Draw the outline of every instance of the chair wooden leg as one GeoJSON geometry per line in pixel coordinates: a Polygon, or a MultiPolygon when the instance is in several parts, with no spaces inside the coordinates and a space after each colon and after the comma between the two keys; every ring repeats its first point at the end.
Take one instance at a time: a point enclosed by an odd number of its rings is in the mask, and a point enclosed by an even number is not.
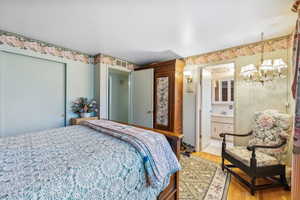
{"type": "Polygon", "coordinates": [[[290,188],[288,184],[287,183],[285,172],[285,166],[283,165],[277,165],[261,167],[257,167],[255,156],[252,155],[250,166],[246,166],[240,161],[223,151],[222,154],[222,161],[221,165],[223,170],[225,170],[229,173],[234,176],[242,183],[248,188],[251,195],[255,195],[256,191],[272,188],[279,187],[284,187],[285,190],[290,190],[290,188]],[[231,169],[232,168],[238,168],[245,172],[251,179],[251,181],[249,181],[240,176],[231,169]],[[261,184],[257,183],[257,177],[266,178],[271,180],[273,182],[265,184],[261,184]],[[228,160],[228,161],[233,164],[226,164],[225,166],[225,159],[228,160]]]}
{"type": "Polygon", "coordinates": [[[225,168],[224,163],[225,161],[223,157],[222,158],[222,162],[221,167],[222,165],[222,170],[223,172],[225,168]]]}
{"type": "Polygon", "coordinates": [[[286,179],[285,170],[281,173],[280,178],[280,180],[283,185],[285,190],[290,191],[290,188],[288,184],[286,179]]]}
{"type": "Polygon", "coordinates": [[[250,189],[251,191],[251,195],[255,195],[255,191],[256,181],[256,177],[253,177],[251,180],[251,185],[250,189]]]}

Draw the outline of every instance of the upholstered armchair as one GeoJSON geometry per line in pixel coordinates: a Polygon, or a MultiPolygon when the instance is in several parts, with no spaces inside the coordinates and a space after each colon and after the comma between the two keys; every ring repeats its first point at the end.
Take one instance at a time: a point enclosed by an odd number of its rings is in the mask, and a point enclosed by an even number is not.
{"type": "Polygon", "coordinates": [[[237,179],[250,188],[251,194],[254,195],[255,191],[275,187],[283,187],[287,190],[289,190],[285,175],[285,165],[284,163],[287,152],[289,137],[289,131],[291,123],[289,115],[280,113],[274,110],[267,110],[260,112],[256,112],[254,116],[254,125],[252,131],[246,134],[241,135],[226,133],[221,133],[219,136],[223,138],[222,147],[222,167],[223,171],[226,170],[237,178],[237,179]],[[226,136],[245,137],[250,135],[248,146],[239,146],[230,148],[226,148],[226,136]],[[239,168],[251,178],[251,182],[248,182],[230,168],[239,168]],[[256,185],[256,178],[266,178],[272,181],[270,184],[256,185]],[[229,161],[232,164],[225,164],[225,160],[229,161]]]}

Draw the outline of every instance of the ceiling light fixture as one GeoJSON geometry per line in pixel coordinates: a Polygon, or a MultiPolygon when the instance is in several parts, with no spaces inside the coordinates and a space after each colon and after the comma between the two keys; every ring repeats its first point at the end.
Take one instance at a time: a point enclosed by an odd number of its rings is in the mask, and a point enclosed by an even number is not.
{"type": "Polygon", "coordinates": [[[264,53],[265,43],[263,39],[265,33],[261,33],[262,48],[261,53],[261,57],[260,64],[256,66],[253,64],[251,64],[241,67],[241,71],[240,74],[244,79],[245,80],[249,82],[259,82],[262,84],[272,81],[276,79],[281,79],[286,78],[287,69],[288,65],[284,62],[282,58],[271,60],[273,59],[270,59],[264,60],[264,53]]]}

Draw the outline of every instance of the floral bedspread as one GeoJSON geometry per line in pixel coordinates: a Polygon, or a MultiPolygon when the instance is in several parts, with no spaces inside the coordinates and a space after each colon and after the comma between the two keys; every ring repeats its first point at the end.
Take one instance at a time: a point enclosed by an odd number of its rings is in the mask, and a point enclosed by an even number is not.
{"type": "Polygon", "coordinates": [[[82,124],[90,127],[99,131],[120,139],[127,142],[136,148],[139,152],[143,158],[144,163],[146,171],[150,184],[154,187],[163,187],[168,185],[169,181],[168,176],[174,173],[180,169],[180,165],[165,136],[154,132],[153,131],[111,121],[107,120],[91,120],[85,121],[82,124]]]}
{"type": "Polygon", "coordinates": [[[93,129],[83,126],[69,126],[69,127],[54,129],[13,137],[0,138],[0,200],[124,200],[154,200],[164,187],[153,187],[147,183],[143,158],[135,147],[126,142],[102,133],[93,129]]]}

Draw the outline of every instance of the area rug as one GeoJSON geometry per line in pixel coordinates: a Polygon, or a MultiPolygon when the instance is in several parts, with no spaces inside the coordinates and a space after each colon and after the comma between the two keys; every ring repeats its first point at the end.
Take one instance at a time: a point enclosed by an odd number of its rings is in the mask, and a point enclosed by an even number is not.
{"type": "Polygon", "coordinates": [[[180,172],[179,181],[179,199],[182,200],[227,200],[227,195],[230,179],[230,174],[223,172],[220,166],[208,160],[203,159],[199,157],[191,155],[190,157],[185,156],[181,156],[180,161],[182,168],[180,172]]]}

